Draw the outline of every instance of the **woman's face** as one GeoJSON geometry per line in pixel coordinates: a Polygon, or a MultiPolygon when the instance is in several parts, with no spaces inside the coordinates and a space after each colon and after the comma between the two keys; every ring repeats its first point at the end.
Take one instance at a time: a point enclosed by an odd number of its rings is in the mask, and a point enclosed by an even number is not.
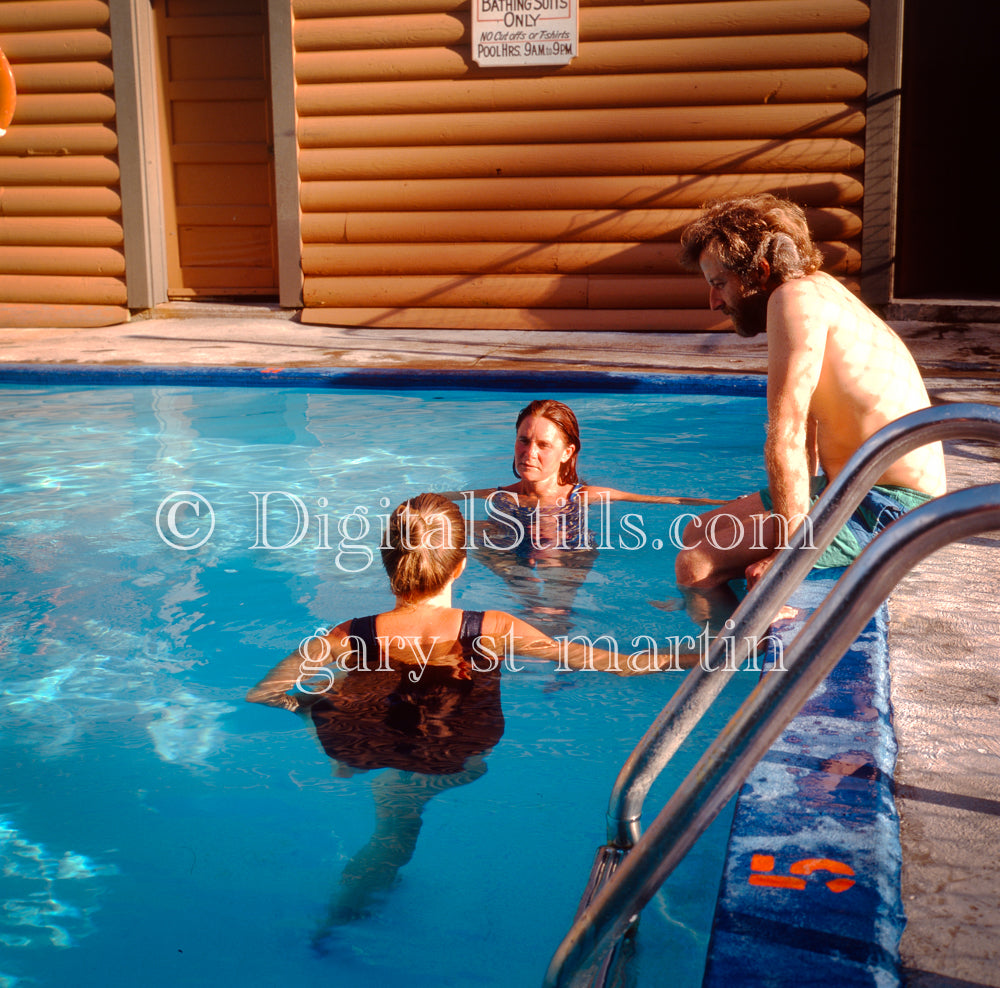
{"type": "Polygon", "coordinates": [[[560,467],[572,457],[576,447],[567,444],[561,430],[549,419],[538,416],[527,416],[518,428],[515,444],[514,459],[516,470],[521,478],[534,483],[558,477],[560,467]]]}

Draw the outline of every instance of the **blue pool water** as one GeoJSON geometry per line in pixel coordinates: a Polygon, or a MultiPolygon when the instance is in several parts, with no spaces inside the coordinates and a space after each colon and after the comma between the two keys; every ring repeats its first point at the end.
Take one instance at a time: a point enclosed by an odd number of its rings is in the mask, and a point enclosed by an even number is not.
{"type": "MultiPolygon", "coordinates": [[[[0,986],[200,985],[519,986],[537,984],[572,918],[596,848],[603,843],[606,802],[619,766],[679,681],[678,674],[625,678],[532,664],[502,677],[503,737],[461,786],[397,778],[390,770],[339,777],[305,722],[290,713],[244,703],[244,692],[312,630],[392,604],[377,557],[379,514],[422,490],[460,490],[509,482],[515,413],[537,394],[155,386],[104,387],[21,384],[0,390],[3,538],[0,831],[0,986]],[[311,942],[351,860],[374,834],[377,806],[420,805],[420,830],[411,858],[363,916],[333,929],[318,951],[311,942]]],[[[636,491],[731,497],[761,485],[764,401],[757,397],[546,392],[573,405],[582,426],[581,474],[587,482],[636,491]]],[[[670,525],[686,508],[615,503],[607,543],[569,601],[568,631],[612,636],[628,652],[631,637],[697,633],[682,614],[649,605],[675,597],[670,525]]],[[[729,821],[725,813],[644,912],[635,963],[637,986],[699,985],[729,821]]],[[[458,607],[507,609],[532,620],[516,587],[474,557],[456,589],[458,607]]],[[[750,675],[727,690],[705,732],[716,729],[753,683],[750,675]]],[[[650,808],[660,806],[696,752],[652,790],[650,808]]]]}

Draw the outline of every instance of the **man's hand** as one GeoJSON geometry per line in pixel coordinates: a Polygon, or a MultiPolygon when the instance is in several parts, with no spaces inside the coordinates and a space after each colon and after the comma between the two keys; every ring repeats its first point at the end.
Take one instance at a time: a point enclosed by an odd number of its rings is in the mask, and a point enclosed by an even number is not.
{"type": "Polygon", "coordinates": [[[774,562],[777,556],[777,552],[755,561],[747,566],[745,570],[745,575],[747,582],[748,590],[753,588],[764,576],[774,562]]]}
{"type": "MultiPolygon", "coordinates": [[[[775,552],[769,556],[763,558],[752,563],[746,567],[745,574],[747,582],[748,590],[758,583],[763,577],[773,564],[779,553],[775,552]]],[[[785,604],[774,617],[773,621],[791,620],[799,615],[800,610],[785,604]]]]}

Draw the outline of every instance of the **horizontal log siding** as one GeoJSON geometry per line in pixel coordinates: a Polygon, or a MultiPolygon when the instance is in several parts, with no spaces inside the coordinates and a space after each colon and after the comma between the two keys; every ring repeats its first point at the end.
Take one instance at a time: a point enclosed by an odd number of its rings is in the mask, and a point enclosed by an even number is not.
{"type": "MultiPolygon", "coordinates": [[[[648,210],[639,208],[627,210],[470,210],[456,211],[383,211],[310,214],[309,240],[317,244],[381,244],[391,246],[400,241],[416,244],[461,244],[533,240],[552,242],[645,243],[664,240],[677,241],[682,230],[699,216],[698,210],[648,210]]],[[[811,228],[824,240],[856,237],[861,231],[860,219],[852,210],[809,210],[811,228]]]]}
{"type": "MultiPolygon", "coordinates": [[[[809,4],[788,0],[717,0],[707,3],[655,3],[642,6],[618,7],[594,3],[579,10],[580,42],[718,37],[729,38],[782,33],[794,35],[855,29],[868,23],[868,6],[860,0],[810,0],[809,4]]],[[[294,7],[298,20],[292,37],[298,51],[309,51],[446,46],[467,43],[471,16],[467,7],[440,12],[408,13],[404,11],[364,16],[345,15],[341,4],[315,5],[326,13],[310,17],[301,13],[301,4],[294,7]]]]}
{"type": "Polygon", "coordinates": [[[18,90],[15,114],[7,135],[0,139],[0,327],[107,325],[127,320],[123,240],[108,7],[107,0],[0,0],[0,46],[10,61],[18,90]]]}
{"type": "Polygon", "coordinates": [[[691,72],[604,75],[597,88],[590,77],[569,75],[544,77],[461,80],[406,80],[390,82],[371,82],[361,86],[351,83],[317,83],[301,88],[297,97],[298,110],[304,117],[354,114],[425,112],[427,108],[447,104],[452,112],[617,107],[653,107],[745,104],[749,105],[858,100],[866,93],[865,77],[854,69],[792,69],[777,71],[750,70],[721,73],[691,72]]]}
{"type": "Polygon", "coordinates": [[[566,66],[479,69],[471,59],[469,0],[293,0],[305,317],[309,321],[425,326],[554,326],[559,328],[716,329],[724,324],[705,309],[705,284],[677,263],[679,233],[709,198],[767,190],[786,194],[807,207],[829,270],[848,280],[860,269],[860,254],[867,4],[859,0],[724,0],[670,3],[581,0],[579,56],[566,66]]]}
{"type": "MultiPolygon", "coordinates": [[[[849,64],[860,68],[867,55],[867,46],[854,35],[843,33],[766,36],[751,38],[666,39],[657,41],[597,42],[581,45],[580,54],[565,68],[554,67],[567,75],[600,75],[633,72],[766,70],[814,67],[838,68],[849,64]]],[[[333,60],[327,51],[304,51],[296,56],[296,76],[299,83],[359,82],[490,77],[501,69],[479,69],[471,62],[468,43],[462,46],[382,50],[343,50],[333,60]]],[[[513,78],[535,78],[527,67],[504,69],[513,78]]],[[[783,0],[795,4],[801,0],[783,0]]],[[[743,0],[750,3],[764,0],[743,0]]]]}
{"type": "MultiPolygon", "coordinates": [[[[558,274],[583,273],[661,276],[686,274],[677,261],[679,245],[670,243],[640,243],[623,251],[620,244],[510,242],[501,244],[484,243],[464,244],[412,244],[403,258],[394,244],[340,244],[306,245],[302,263],[305,274],[326,275],[449,275],[461,266],[504,274],[558,274]]],[[[855,273],[859,254],[843,245],[827,244],[831,249],[838,248],[835,265],[839,273],[855,273]]],[[[696,279],[700,299],[705,290],[700,279],[696,279]]]]}
{"type": "Polygon", "coordinates": [[[557,184],[546,178],[495,178],[486,183],[473,179],[436,179],[408,180],[404,183],[383,180],[331,181],[312,181],[302,190],[303,224],[310,225],[313,212],[344,210],[366,211],[393,210],[444,210],[540,208],[578,208],[584,201],[595,208],[616,209],[697,207],[708,199],[766,191],[774,186],[787,191],[796,201],[809,205],[831,204],[850,205],[861,201],[862,187],[859,178],[845,174],[812,172],[808,174],[697,175],[693,174],[561,177],[557,184]]]}
{"type": "Polygon", "coordinates": [[[864,113],[843,103],[741,107],[656,107],[591,109],[585,114],[556,110],[518,110],[481,112],[386,114],[377,117],[352,115],[303,118],[299,130],[300,148],[315,148],[420,146],[435,137],[444,146],[471,145],[559,143],[582,144],[601,134],[607,142],[677,142],[695,140],[707,131],[719,139],[784,138],[797,132],[816,137],[855,135],[864,122],[864,113]]]}

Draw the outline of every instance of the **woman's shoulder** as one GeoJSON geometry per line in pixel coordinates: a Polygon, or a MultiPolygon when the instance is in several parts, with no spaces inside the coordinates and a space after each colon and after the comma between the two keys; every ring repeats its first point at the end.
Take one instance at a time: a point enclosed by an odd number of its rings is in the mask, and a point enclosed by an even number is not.
{"type": "Polygon", "coordinates": [[[322,632],[317,632],[317,634],[329,639],[333,639],[339,636],[349,635],[356,626],[375,621],[376,615],[367,615],[369,616],[347,618],[332,626],[326,632],[324,636],[322,632]]]}
{"type": "Polygon", "coordinates": [[[484,634],[497,635],[507,633],[515,620],[512,615],[504,611],[487,609],[482,611],[482,628],[484,634]]]}
{"type": "Polygon", "coordinates": [[[508,612],[496,610],[488,610],[483,612],[483,619],[482,626],[484,635],[490,635],[498,637],[510,635],[531,640],[548,639],[547,635],[525,621],[508,612]]]}

